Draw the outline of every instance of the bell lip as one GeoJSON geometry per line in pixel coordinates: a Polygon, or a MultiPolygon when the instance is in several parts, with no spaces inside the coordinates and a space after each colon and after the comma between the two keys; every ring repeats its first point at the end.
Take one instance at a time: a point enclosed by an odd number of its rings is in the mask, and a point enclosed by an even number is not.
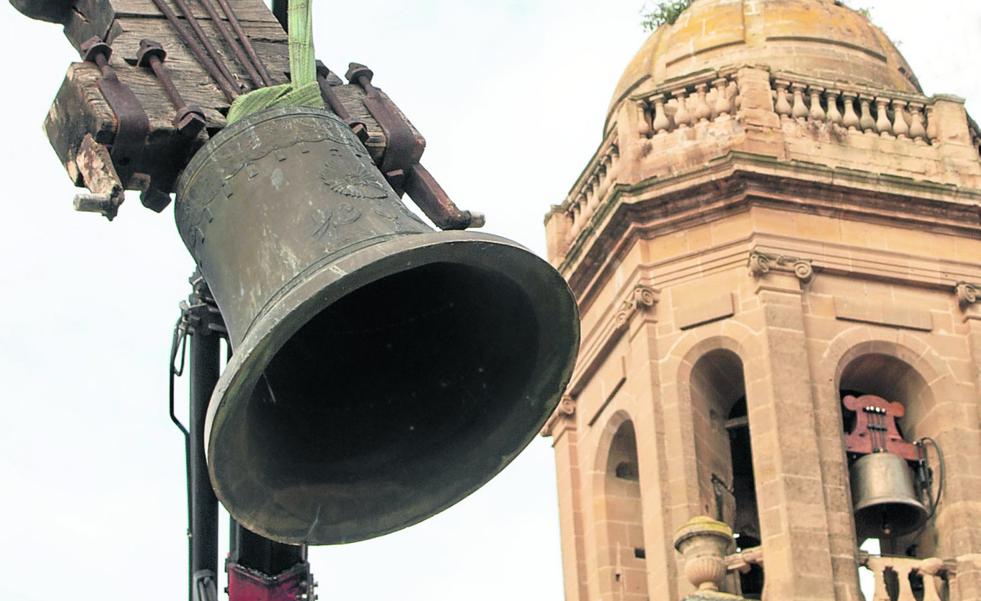
{"type": "Polygon", "coordinates": [[[277,542],[296,545],[332,545],[353,543],[380,537],[418,524],[451,507],[485,485],[507,467],[535,438],[558,404],[572,377],[581,340],[578,304],[568,284],[552,266],[520,244],[495,235],[465,231],[445,231],[408,235],[384,241],[358,250],[328,263],[309,276],[307,280],[278,299],[253,326],[236,349],[216,384],[207,410],[204,432],[204,447],[210,479],[217,498],[237,522],[251,531],[277,542]],[[451,254],[444,252],[475,245],[492,245],[526,253],[530,261],[540,261],[544,274],[552,275],[556,288],[552,301],[566,300],[564,310],[551,304],[549,312],[558,314],[567,313],[569,346],[564,369],[551,396],[546,401],[537,422],[515,448],[512,454],[500,462],[497,468],[472,489],[437,506],[427,513],[400,524],[357,535],[326,539],[304,539],[284,537],[263,527],[248,516],[239,515],[216,480],[214,465],[210,460],[212,434],[225,420],[216,421],[223,401],[235,391],[255,387],[262,369],[242,369],[246,364],[268,363],[291,337],[326,307],[344,297],[385,277],[447,259],[467,259],[470,264],[505,272],[491,260],[473,260],[478,254],[457,251],[451,254]],[[341,283],[348,273],[343,267],[347,264],[354,265],[361,275],[366,268],[372,268],[371,277],[359,279],[358,284],[345,287],[341,283]],[[326,296],[329,284],[331,294],[326,296]]]}

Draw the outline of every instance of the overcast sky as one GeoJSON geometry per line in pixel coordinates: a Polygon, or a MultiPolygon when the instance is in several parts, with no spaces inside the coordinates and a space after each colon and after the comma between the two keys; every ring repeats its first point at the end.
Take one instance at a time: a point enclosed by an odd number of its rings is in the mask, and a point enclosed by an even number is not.
{"type": "MultiPolygon", "coordinates": [[[[69,590],[74,601],[95,601],[136,592],[143,601],[172,601],[184,597],[186,560],[183,440],[166,416],[166,360],[178,301],[187,294],[192,263],[177,236],[171,212],[152,214],[131,197],[114,223],[71,211],[73,188],[39,128],[74,54],[57,27],[27,20],[6,5],[0,9],[0,50],[6,58],[2,173],[5,190],[0,255],[7,257],[0,310],[0,372],[3,430],[0,440],[0,565],[4,566],[0,597],[20,601],[38,601],[69,590]]],[[[459,0],[315,2],[318,56],[339,72],[353,59],[372,66],[377,80],[428,138],[426,164],[461,206],[488,213],[488,231],[508,236],[541,253],[544,248],[542,218],[550,204],[560,202],[599,142],[606,106],[619,73],[645,38],[638,21],[643,0],[459,0]]],[[[323,600],[476,601],[520,600],[557,601],[563,598],[554,472],[549,441],[537,440],[507,471],[468,500],[424,524],[380,540],[311,552],[323,600]]],[[[981,54],[981,3],[975,0],[882,0],[872,16],[898,43],[928,92],[966,95],[975,115],[981,116],[981,88],[976,61],[981,54]]]]}

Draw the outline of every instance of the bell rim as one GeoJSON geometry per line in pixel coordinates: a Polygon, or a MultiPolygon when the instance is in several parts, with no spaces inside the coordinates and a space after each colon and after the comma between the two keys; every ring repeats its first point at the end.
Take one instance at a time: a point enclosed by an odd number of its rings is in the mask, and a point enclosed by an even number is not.
{"type": "MultiPolygon", "coordinates": [[[[548,263],[521,245],[496,235],[463,231],[455,231],[408,235],[383,241],[358,250],[323,265],[302,284],[286,293],[257,320],[238,346],[219,378],[208,406],[204,432],[204,448],[210,478],[217,498],[241,525],[256,533],[275,541],[290,544],[327,545],[346,544],[380,537],[417,524],[451,507],[485,485],[511,463],[533,440],[553,412],[572,377],[581,338],[578,304],[568,284],[548,263]],[[225,423],[228,413],[220,415],[224,402],[240,391],[252,389],[271,360],[289,339],[320,312],[333,303],[383,278],[444,260],[467,259],[470,265],[490,269],[508,276],[507,271],[490,260],[474,260],[482,254],[463,251],[477,245],[489,246],[526,256],[526,260],[541,263],[541,274],[548,275],[556,286],[551,295],[554,302],[566,299],[564,311],[568,316],[566,337],[570,342],[565,363],[552,394],[542,405],[542,413],[537,417],[535,427],[531,428],[494,472],[486,475],[477,486],[434,507],[428,512],[396,525],[353,536],[307,540],[283,536],[264,527],[248,516],[237,514],[215,476],[215,465],[211,460],[214,435],[225,423]],[[345,272],[343,263],[357,264],[360,276],[368,266],[378,270],[369,279],[359,279],[354,286],[340,286],[345,277],[356,271],[345,272]],[[421,262],[404,263],[408,257],[421,262]],[[330,285],[334,294],[324,295],[330,285]],[[449,251],[452,257],[440,251],[449,251]]],[[[560,308],[549,302],[548,313],[559,314],[560,308]]],[[[564,326],[552,325],[553,331],[559,332],[564,326]]]]}

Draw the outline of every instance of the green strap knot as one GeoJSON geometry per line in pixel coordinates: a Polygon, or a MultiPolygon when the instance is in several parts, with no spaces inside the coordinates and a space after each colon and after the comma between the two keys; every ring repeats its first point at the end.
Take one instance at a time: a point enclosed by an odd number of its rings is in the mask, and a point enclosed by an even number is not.
{"type": "Polygon", "coordinates": [[[288,106],[300,106],[316,108],[323,108],[324,104],[316,74],[316,59],[313,39],[312,16],[312,0],[290,0],[288,10],[291,83],[257,89],[236,99],[231,106],[226,120],[229,125],[245,117],[269,108],[288,106]]]}

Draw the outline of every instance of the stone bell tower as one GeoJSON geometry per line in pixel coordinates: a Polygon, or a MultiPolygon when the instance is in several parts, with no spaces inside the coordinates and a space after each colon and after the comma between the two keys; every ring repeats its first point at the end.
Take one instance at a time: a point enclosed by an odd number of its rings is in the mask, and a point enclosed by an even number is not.
{"type": "Polygon", "coordinates": [[[981,600],[981,139],[981,132],[956,96],[925,96],[911,69],[888,38],[862,15],[830,0],[697,0],[676,22],[655,32],[627,68],[613,96],[598,149],[569,194],[546,218],[550,258],[571,285],[581,306],[583,345],[569,392],[543,433],[552,438],[557,460],[566,601],[669,601],[730,595],[777,600],[861,600],[860,573],[876,584],[875,600],[981,600]]]}

